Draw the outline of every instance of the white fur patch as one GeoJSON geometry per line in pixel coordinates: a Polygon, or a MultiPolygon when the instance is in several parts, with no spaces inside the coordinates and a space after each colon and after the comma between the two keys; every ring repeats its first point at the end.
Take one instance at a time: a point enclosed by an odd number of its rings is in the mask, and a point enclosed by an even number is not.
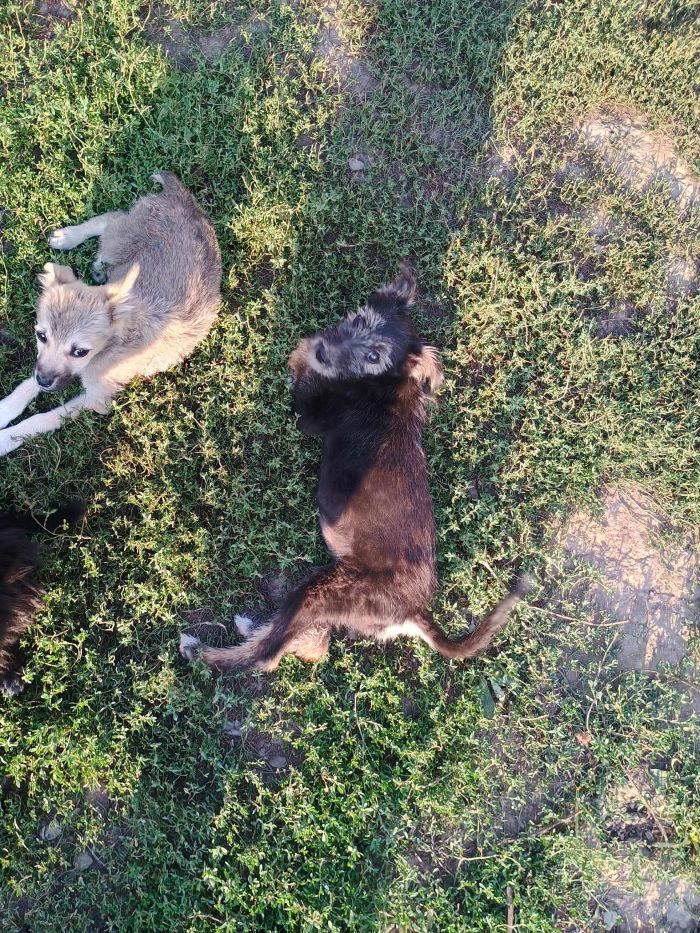
{"type": "Polygon", "coordinates": [[[375,636],[377,641],[391,641],[398,637],[404,636],[413,637],[418,637],[428,641],[426,634],[421,627],[411,620],[392,624],[386,627],[375,636]]]}
{"type": "Polygon", "coordinates": [[[59,250],[67,250],[71,249],[83,241],[83,237],[78,233],[76,234],[74,227],[58,228],[50,234],[48,238],[48,243],[51,248],[59,250]]]}
{"type": "Polygon", "coordinates": [[[234,623],[240,635],[244,637],[248,637],[254,626],[254,621],[248,617],[241,615],[236,615],[234,618],[234,623]]]}
{"type": "Polygon", "coordinates": [[[179,645],[180,654],[188,661],[195,661],[199,656],[201,648],[201,640],[185,633],[181,633],[179,645]]]}

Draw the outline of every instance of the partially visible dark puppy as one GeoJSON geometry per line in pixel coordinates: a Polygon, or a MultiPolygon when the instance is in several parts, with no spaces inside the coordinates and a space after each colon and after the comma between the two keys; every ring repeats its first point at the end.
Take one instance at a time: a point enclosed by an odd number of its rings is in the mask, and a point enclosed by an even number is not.
{"type": "Polygon", "coordinates": [[[41,605],[41,592],[36,580],[36,573],[39,557],[39,547],[29,536],[36,533],[57,531],[63,523],[74,524],[84,515],[85,509],[82,503],[74,502],[41,519],[36,519],[28,514],[7,513],[0,516],[0,692],[13,697],[24,689],[21,674],[23,659],[19,646],[20,636],[32,623],[41,605]]]}
{"type": "Polygon", "coordinates": [[[302,340],[290,358],[291,380],[300,430],[324,438],[319,490],[320,525],[335,563],[317,572],[293,592],[273,619],[254,629],[247,619],[236,618],[239,630],[248,637],[241,646],[224,649],[202,648],[198,640],[183,634],[180,649],[189,660],[199,656],[212,667],[272,670],[288,652],[313,662],[326,654],[332,629],[347,629],[384,642],[402,635],[418,636],[447,658],[470,658],[485,648],[503,625],[527,587],[523,578],[469,636],[449,640],[433,620],[427,608],[437,588],[435,532],[425,458],[420,439],[427,408],[443,378],[438,352],[418,339],[406,311],[415,293],[415,278],[406,267],[398,279],[371,295],[364,307],[315,337],[302,340]]]}

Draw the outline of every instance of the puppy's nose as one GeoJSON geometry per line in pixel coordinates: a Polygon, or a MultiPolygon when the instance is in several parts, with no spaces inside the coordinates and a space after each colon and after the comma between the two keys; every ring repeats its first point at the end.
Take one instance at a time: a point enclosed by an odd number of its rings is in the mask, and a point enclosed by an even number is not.
{"type": "Polygon", "coordinates": [[[329,359],[326,351],[322,343],[319,343],[317,346],[315,355],[317,360],[320,364],[325,366],[329,365],[329,359]]]}
{"type": "Polygon", "coordinates": [[[45,376],[44,374],[37,370],[35,376],[37,383],[42,389],[47,389],[51,387],[55,381],[55,376],[45,376]]]}

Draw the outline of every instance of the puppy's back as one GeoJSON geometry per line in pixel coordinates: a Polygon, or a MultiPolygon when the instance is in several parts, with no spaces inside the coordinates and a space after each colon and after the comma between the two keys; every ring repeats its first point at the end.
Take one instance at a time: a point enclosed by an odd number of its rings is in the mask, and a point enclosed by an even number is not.
{"type": "Polygon", "coordinates": [[[161,316],[171,322],[180,321],[187,329],[208,331],[216,314],[220,300],[221,266],[220,254],[213,226],[190,193],[173,173],[163,172],[153,177],[163,185],[162,192],[140,198],[130,211],[109,227],[102,236],[101,249],[109,258],[108,280],[116,281],[124,277],[134,263],[138,263],[140,271],[132,292],[145,306],[150,316],[161,316]]]}

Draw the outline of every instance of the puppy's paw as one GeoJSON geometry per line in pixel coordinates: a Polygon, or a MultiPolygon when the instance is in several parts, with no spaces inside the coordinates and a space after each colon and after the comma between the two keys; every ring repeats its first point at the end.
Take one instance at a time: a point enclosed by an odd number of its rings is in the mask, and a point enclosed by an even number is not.
{"type": "Polygon", "coordinates": [[[244,637],[247,638],[254,627],[254,621],[248,617],[241,615],[236,615],[234,619],[234,623],[239,634],[244,637]]]}
{"type": "Polygon", "coordinates": [[[13,437],[11,433],[11,429],[5,429],[0,431],[0,457],[4,456],[17,449],[22,443],[22,437],[13,437]]]}
{"type": "Polygon", "coordinates": [[[61,250],[67,250],[71,249],[81,241],[80,237],[76,235],[72,227],[55,229],[48,237],[48,244],[52,249],[61,250]]]}
{"type": "Polygon", "coordinates": [[[192,662],[198,660],[202,646],[200,639],[182,632],[180,637],[179,648],[180,654],[187,660],[192,662]]]}
{"type": "Polygon", "coordinates": [[[8,674],[1,678],[0,679],[0,693],[10,698],[17,696],[23,691],[25,685],[22,677],[18,674],[8,674]]]}
{"type": "Polygon", "coordinates": [[[107,280],[107,265],[99,260],[95,260],[91,267],[91,277],[94,284],[99,285],[105,284],[107,280]]]}

